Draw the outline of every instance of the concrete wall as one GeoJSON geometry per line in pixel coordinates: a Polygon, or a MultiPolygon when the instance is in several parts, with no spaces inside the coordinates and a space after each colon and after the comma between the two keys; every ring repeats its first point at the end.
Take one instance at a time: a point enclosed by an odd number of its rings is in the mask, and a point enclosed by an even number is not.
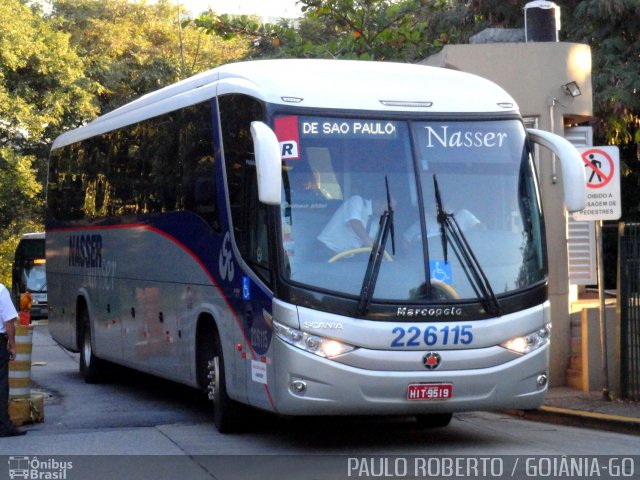
{"type": "MultiPolygon", "coordinates": [[[[440,53],[425,60],[422,64],[456,69],[476,74],[489,79],[500,85],[514,97],[523,116],[538,118],[538,128],[564,135],[564,126],[586,121],[592,116],[591,51],[588,45],[568,43],[540,42],[536,43],[501,43],[446,46],[440,53]],[[562,85],[575,80],[583,93],[577,97],[571,97],[563,91],[562,85]]],[[[550,380],[552,386],[564,385],[570,350],[570,316],[566,224],[560,166],[546,149],[540,148],[538,174],[546,223],[549,261],[549,293],[553,325],[550,380]]]]}

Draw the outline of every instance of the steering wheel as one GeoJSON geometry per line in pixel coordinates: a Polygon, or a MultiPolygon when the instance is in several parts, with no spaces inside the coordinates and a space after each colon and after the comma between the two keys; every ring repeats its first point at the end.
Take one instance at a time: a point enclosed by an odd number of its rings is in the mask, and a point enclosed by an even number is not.
{"type": "MultiPolygon", "coordinates": [[[[360,248],[355,248],[343,251],[335,255],[328,260],[328,263],[333,263],[343,258],[350,256],[354,254],[365,253],[365,252],[370,253],[372,248],[370,247],[358,247],[360,248]]],[[[393,261],[393,259],[389,253],[385,249],[384,254],[384,258],[388,261],[393,261]]]]}
{"type": "MultiPolygon", "coordinates": [[[[430,286],[436,300],[444,300],[459,299],[460,297],[454,288],[448,284],[439,280],[431,279],[430,286]]],[[[427,297],[427,286],[425,282],[418,287],[410,291],[410,298],[418,300],[429,298],[434,299],[433,297],[427,297]]]]}
{"type": "Polygon", "coordinates": [[[446,299],[458,299],[460,298],[455,289],[450,285],[444,282],[437,280],[431,279],[431,285],[437,293],[446,299]]]}

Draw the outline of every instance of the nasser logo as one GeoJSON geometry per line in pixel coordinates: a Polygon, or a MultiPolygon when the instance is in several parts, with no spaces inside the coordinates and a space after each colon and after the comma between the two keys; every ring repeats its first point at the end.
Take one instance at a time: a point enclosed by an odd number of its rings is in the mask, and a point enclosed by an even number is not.
{"type": "Polygon", "coordinates": [[[441,357],[439,353],[434,352],[430,352],[425,354],[422,360],[424,366],[429,370],[433,370],[439,367],[441,363],[441,357]]]}

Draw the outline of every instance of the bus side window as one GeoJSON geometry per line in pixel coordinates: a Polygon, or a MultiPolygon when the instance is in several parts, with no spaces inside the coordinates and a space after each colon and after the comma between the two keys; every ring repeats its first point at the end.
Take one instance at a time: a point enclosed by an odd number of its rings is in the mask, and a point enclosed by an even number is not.
{"type": "Polygon", "coordinates": [[[181,118],[178,122],[180,126],[177,157],[182,168],[182,180],[179,188],[185,208],[196,213],[206,221],[216,233],[220,233],[220,226],[215,173],[215,159],[213,153],[213,128],[211,120],[211,108],[208,101],[205,108],[185,108],[180,112],[181,118]]]}
{"type": "Polygon", "coordinates": [[[194,188],[195,211],[209,223],[213,227],[215,231],[219,232],[220,228],[218,216],[215,180],[212,176],[208,175],[196,178],[194,188]]]}
{"type": "Polygon", "coordinates": [[[268,244],[266,206],[258,202],[257,177],[255,165],[253,143],[250,131],[251,121],[264,120],[262,104],[255,99],[244,95],[231,94],[218,97],[221,124],[223,148],[228,182],[232,228],[236,244],[243,258],[266,283],[270,284],[270,264],[268,244]]]}

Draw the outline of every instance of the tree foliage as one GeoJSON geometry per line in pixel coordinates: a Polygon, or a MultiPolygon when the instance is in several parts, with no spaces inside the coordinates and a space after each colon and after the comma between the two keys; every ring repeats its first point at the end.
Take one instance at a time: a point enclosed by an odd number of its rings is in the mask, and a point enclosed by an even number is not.
{"type": "Polygon", "coordinates": [[[591,45],[593,54],[593,72],[594,108],[598,113],[596,125],[599,135],[605,138],[612,144],[626,144],[631,142],[640,143],[640,132],[638,125],[640,118],[640,38],[640,2],[625,0],[584,0],[576,4],[574,12],[575,21],[568,26],[570,36],[573,40],[591,45]]]}
{"type": "Polygon", "coordinates": [[[161,0],[154,4],[124,0],[53,0],[49,19],[61,30],[70,34],[72,44],[87,63],[86,75],[99,84],[98,98],[101,106],[101,113],[105,113],[139,96],[170,84],[199,72],[242,57],[246,54],[247,47],[244,39],[225,40],[217,36],[208,35],[182,19],[183,12],[170,0],[161,0]]]}
{"type": "Polygon", "coordinates": [[[182,28],[178,9],[168,0],[162,0],[156,5],[146,5],[143,1],[109,0],[53,0],[48,13],[24,0],[0,0],[0,14],[4,25],[0,32],[0,260],[0,281],[8,283],[13,251],[21,233],[42,229],[46,170],[46,161],[52,141],[64,131],[78,126],[138,96],[192,74],[244,56],[246,51],[245,39],[237,39],[230,41],[208,35],[194,27],[182,28]]]}
{"type": "MultiPolygon", "coordinates": [[[[93,95],[96,86],[84,76],[84,63],[70,45],[68,35],[57,31],[43,19],[41,12],[17,0],[0,0],[0,16],[3,20],[3,27],[0,31],[0,243],[15,244],[19,235],[27,230],[41,228],[44,201],[43,188],[47,151],[52,140],[64,130],[78,125],[97,113],[93,95]]],[[[0,280],[7,283],[10,260],[5,258],[0,267],[0,280]]]]}
{"type": "Polygon", "coordinates": [[[221,35],[227,38],[244,37],[252,40],[251,57],[343,58],[369,60],[415,61],[437,51],[444,44],[457,40],[463,30],[456,26],[471,21],[468,14],[462,21],[460,15],[468,12],[461,7],[452,6],[449,0],[300,0],[304,16],[295,26],[285,21],[278,24],[261,24],[257,19],[247,16],[235,17],[227,15],[217,15],[212,12],[195,19],[194,23],[207,32],[221,35]]]}
{"type": "Polygon", "coordinates": [[[5,21],[0,32],[0,141],[3,146],[9,146],[22,151],[29,151],[40,145],[47,145],[64,128],[75,125],[94,115],[96,111],[92,94],[95,86],[84,75],[84,63],[70,46],[67,35],[56,31],[36,12],[18,0],[1,0],[0,5],[0,14],[5,21]]]}
{"type": "Polygon", "coordinates": [[[572,21],[562,24],[567,40],[589,44],[592,50],[592,76],[594,111],[594,134],[597,144],[617,145],[620,149],[623,170],[621,179],[623,219],[627,221],[640,221],[640,130],[640,36],[640,3],[635,0],[566,0],[562,5],[571,15],[572,21]]]}

